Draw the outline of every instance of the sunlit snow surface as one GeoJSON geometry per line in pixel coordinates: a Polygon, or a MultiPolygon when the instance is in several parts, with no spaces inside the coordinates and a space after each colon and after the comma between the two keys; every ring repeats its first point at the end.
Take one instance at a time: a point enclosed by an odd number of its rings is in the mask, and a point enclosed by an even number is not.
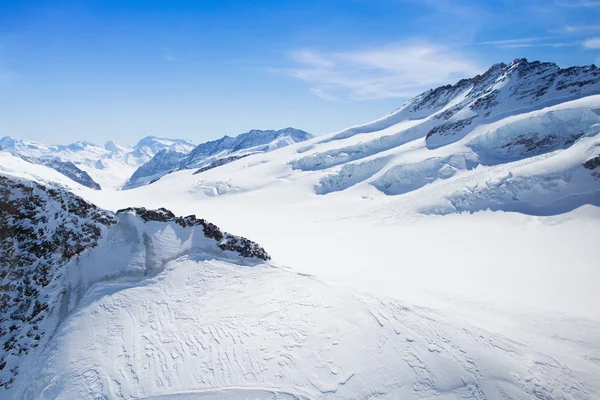
{"type": "MultiPolygon", "coordinates": [[[[468,130],[429,147],[425,139],[432,126],[432,113],[420,112],[405,120],[403,110],[370,124],[254,156],[194,175],[192,170],[175,172],[150,185],[126,191],[93,191],[60,178],[43,166],[32,166],[1,152],[1,173],[47,182],[58,182],[101,207],[112,210],[133,206],[165,207],[180,215],[196,214],[231,232],[254,239],[272,255],[273,263],[255,263],[185,247],[186,241],[166,228],[150,236],[174,251],[154,273],[137,280],[121,278],[95,280],[38,358],[29,358],[9,396],[14,398],[275,399],[532,399],[600,399],[600,273],[597,248],[600,235],[600,175],[582,165],[600,154],[600,96],[592,96],[482,120],[468,130]]],[[[80,261],[82,271],[108,254],[120,254],[117,248],[100,246],[80,261]]],[[[463,92],[434,112],[444,113],[466,98],[463,92]]],[[[116,261],[106,268],[120,268],[116,261]]]]}

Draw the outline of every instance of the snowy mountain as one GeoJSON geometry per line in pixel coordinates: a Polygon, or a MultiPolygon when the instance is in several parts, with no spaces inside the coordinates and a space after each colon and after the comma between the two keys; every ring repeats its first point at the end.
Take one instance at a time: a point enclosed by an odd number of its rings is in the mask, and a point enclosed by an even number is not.
{"type": "MultiPolygon", "coordinates": [[[[598,204],[597,183],[581,166],[588,158],[596,155],[600,125],[600,70],[594,66],[562,69],[551,63],[529,62],[521,58],[508,65],[496,64],[483,75],[423,93],[408,102],[389,116],[375,122],[343,131],[302,150],[302,156],[289,162],[293,169],[303,171],[329,171],[314,188],[317,194],[327,194],[340,191],[364,182],[388,195],[407,194],[437,181],[473,178],[459,186],[468,189],[439,195],[439,201],[420,208],[424,213],[443,213],[480,210],[488,208],[510,210],[538,214],[561,212],[587,203],[598,204]],[[493,178],[486,172],[485,183],[476,177],[484,171],[498,173],[493,178]],[[506,175],[506,165],[523,166],[506,175]]],[[[457,186],[440,182],[438,186],[450,188],[457,186]]]]}
{"type": "Polygon", "coordinates": [[[2,241],[2,336],[5,365],[0,370],[5,398],[282,399],[600,399],[600,299],[596,244],[600,231],[600,72],[595,66],[561,69],[553,64],[516,60],[510,64],[498,64],[480,76],[426,92],[380,120],[268,151],[253,151],[269,145],[257,144],[235,150],[234,137],[206,143],[190,152],[175,149],[159,151],[143,179],[153,180],[162,174],[161,164],[178,167],[152,184],[125,190],[92,190],[49,168],[0,151],[2,241]],[[201,215],[226,229],[255,239],[270,252],[248,240],[227,234],[204,220],[176,215],[201,215]]]}
{"type": "MultiPolygon", "coordinates": [[[[3,272],[0,378],[4,397],[19,399],[74,398],[185,398],[270,399],[403,398],[529,398],[533,396],[591,398],[599,395],[596,363],[575,358],[570,351],[559,351],[566,341],[580,351],[590,351],[590,344],[551,336],[571,327],[569,321],[553,322],[546,337],[536,332],[520,332],[521,340],[430,309],[409,306],[392,299],[351,291],[305,274],[294,273],[269,262],[269,255],[256,243],[223,232],[214,225],[193,216],[181,218],[164,209],[127,208],[113,213],[99,209],[67,191],[45,187],[30,181],[0,177],[3,237],[1,253],[3,272]]],[[[586,329],[596,333],[595,325],[587,321],[586,329]]]]}
{"type": "Polygon", "coordinates": [[[225,136],[220,139],[200,144],[187,155],[176,151],[163,152],[158,154],[151,160],[137,169],[123,188],[129,189],[145,185],[154,182],[169,173],[181,169],[197,169],[201,172],[253,154],[268,152],[273,150],[310,139],[312,135],[306,132],[291,128],[286,128],[278,131],[270,130],[252,130],[234,137],[225,136]]]}
{"type": "Polygon", "coordinates": [[[0,138],[0,147],[32,162],[45,163],[61,172],[71,173],[71,177],[79,175],[80,182],[88,182],[87,186],[94,187],[93,182],[105,189],[113,189],[122,186],[135,169],[150,160],[156,154],[162,150],[188,152],[195,147],[190,141],[179,139],[167,139],[150,136],[140,140],[135,146],[120,146],[108,141],[103,147],[90,142],[82,141],[67,145],[46,145],[41,143],[25,140],[19,140],[9,137],[0,138]],[[91,178],[87,179],[80,171],[76,173],[75,168],[82,171],[91,178]]]}
{"type": "Polygon", "coordinates": [[[44,165],[55,170],[74,181],[84,186],[97,190],[101,190],[100,185],[95,182],[86,172],[80,169],[71,162],[64,162],[57,158],[54,159],[50,158],[36,158],[25,156],[20,156],[16,154],[25,161],[30,163],[44,165]]]}

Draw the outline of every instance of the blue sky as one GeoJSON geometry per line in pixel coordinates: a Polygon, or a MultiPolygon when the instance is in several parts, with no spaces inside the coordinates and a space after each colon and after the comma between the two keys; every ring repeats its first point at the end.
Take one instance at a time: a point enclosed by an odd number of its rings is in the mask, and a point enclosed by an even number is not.
{"type": "Polygon", "coordinates": [[[447,0],[253,0],[188,1],[170,0],[96,0],[60,1],[1,0],[0,5],[0,134],[52,143],[89,140],[101,143],[108,140],[131,144],[144,136],[186,137],[198,142],[255,129],[274,129],[293,126],[319,135],[378,118],[398,107],[406,99],[427,89],[485,71],[492,63],[523,57],[555,62],[561,66],[600,63],[600,0],[507,0],[485,1],[447,0]]]}

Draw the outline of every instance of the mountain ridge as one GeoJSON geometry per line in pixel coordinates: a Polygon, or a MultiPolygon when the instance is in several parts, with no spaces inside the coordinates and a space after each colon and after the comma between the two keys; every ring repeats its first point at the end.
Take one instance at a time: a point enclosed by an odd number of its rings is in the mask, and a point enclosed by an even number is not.
{"type": "Polygon", "coordinates": [[[254,153],[262,153],[294,143],[305,141],[314,136],[304,131],[288,127],[280,130],[262,130],[254,129],[236,136],[232,137],[226,135],[218,139],[202,143],[186,154],[169,151],[155,155],[153,159],[138,168],[122,189],[130,189],[154,182],[169,173],[177,170],[192,169],[204,170],[216,167],[254,153]]]}
{"type": "MultiPolygon", "coordinates": [[[[96,185],[103,188],[113,189],[120,187],[136,168],[148,161],[157,153],[165,148],[177,151],[190,151],[194,146],[188,139],[171,139],[148,136],[141,139],[133,146],[122,146],[110,141],[101,146],[88,141],[79,141],[65,145],[48,145],[38,142],[22,139],[15,139],[9,136],[0,138],[0,145],[4,150],[33,161],[49,164],[51,168],[56,168],[61,173],[70,170],[55,163],[68,163],[90,176],[89,180],[79,178],[85,185],[97,189],[96,185]],[[55,160],[54,165],[46,160],[55,160]]],[[[77,176],[71,172],[72,177],[77,176]]]]}

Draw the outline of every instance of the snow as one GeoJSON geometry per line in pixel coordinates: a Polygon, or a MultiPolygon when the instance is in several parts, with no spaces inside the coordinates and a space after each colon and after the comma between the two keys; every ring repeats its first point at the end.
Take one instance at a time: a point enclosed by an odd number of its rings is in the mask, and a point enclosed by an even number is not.
{"type": "Polygon", "coordinates": [[[28,157],[39,158],[58,158],[63,161],[71,162],[86,172],[104,189],[116,189],[122,186],[125,182],[138,167],[146,162],[163,149],[187,153],[195,147],[189,140],[179,139],[167,139],[150,136],[142,139],[134,146],[120,146],[112,142],[108,142],[101,146],[88,142],[78,142],[68,145],[48,145],[27,140],[17,140],[7,136],[0,139],[0,148],[28,157]]]}
{"type": "MultiPolygon", "coordinates": [[[[193,394],[211,398],[217,393],[231,399],[258,398],[290,398],[313,399],[370,397],[411,399],[480,398],[485,394],[486,398],[529,398],[540,393],[581,398],[598,396],[597,386],[600,367],[594,361],[575,357],[566,351],[552,351],[553,357],[546,356],[554,344],[573,346],[579,352],[591,351],[593,346],[565,337],[555,338],[537,333],[524,336],[530,342],[521,343],[501,334],[490,332],[457,317],[365,294],[354,294],[313,277],[307,277],[267,265],[249,267],[211,258],[201,252],[171,261],[159,275],[137,282],[111,281],[94,286],[73,314],[63,324],[44,353],[45,362],[36,378],[23,388],[24,398],[164,398],[185,398],[193,394]]],[[[571,328],[571,322],[561,321],[561,328],[571,328]]]]}
{"type": "Polygon", "coordinates": [[[123,189],[130,189],[155,182],[163,176],[179,169],[197,169],[197,172],[213,168],[250,155],[267,152],[312,138],[312,134],[292,128],[286,128],[277,131],[271,130],[252,130],[234,137],[225,136],[220,139],[200,144],[187,154],[172,151],[168,152],[163,151],[158,153],[149,161],[138,168],[123,187],[123,189]]]}
{"type": "Polygon", "coordinates": [[[557,70],[554,65],[518,62],[495,66],[480,77],[424,93],[380,121],[247,157],[195,174],[193,170],[174,171],[153,184],[124,191],[96,191],[77,185],[55,171],[0,152],[1,173],[65,186],[100,207],[113,211],[130,206],[166,207],[178,215],[194,214],[260,243],[271,254],[273,262],[252,262],[220,250],[172,224],[142,223],[132,215],[120,215],[123,223],[111,228],[103,243],[69,266],[68,278],[75,294],[67,317],[38,357],[29,359],[10,398],[134,398],[157,399],[219,398],[311,399],[346,398],[417,399],[589,399],[600,398],[600,309],[597,239],[600,235],[600,180],[584,163],[600,155],[598,82],[580,86],[578,81],[598,79],[596,69],[557,70]],[[460,125],[428,135],[435,128],[449,122],[460,125]],[[460,122],[475,116],[470,125],[460,122]]]}

